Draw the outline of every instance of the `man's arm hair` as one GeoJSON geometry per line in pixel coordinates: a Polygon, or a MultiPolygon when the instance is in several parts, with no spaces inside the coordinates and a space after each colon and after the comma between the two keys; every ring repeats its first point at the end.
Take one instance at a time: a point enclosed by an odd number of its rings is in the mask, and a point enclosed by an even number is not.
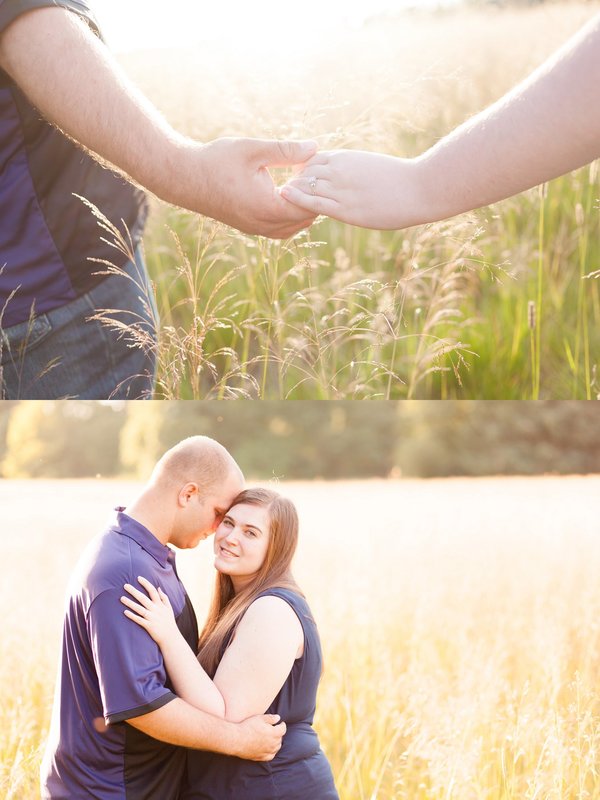
{"type": "Polygon", "coordinates": [[[190,705],[178,697],[158,709],[143,715],[126,720],[128,724],[156,739],[179,746],[232,754],[236,749],[236,726],[222,719],[208,714],[190,705]]]}
{"type": "Polygon", "coordinates": [[[66,8],[48,7],[26,12],[15,19],[0,37],[0,64],[44,117],[77,142],[146,188],[167,200],[185,205],[184,197],[175,197],[170,184],[176,179],[183,180],[185,176],[179,174],[177,155],[180,149],[189,146],[189,142],[169,125],[157,110],[129,80],[115,58],[81,18],[66,8]],[[173,180],[169,176],[170,171],[176,171],[173,180]]]}
{"type": "Polygon", "coordinates": [[[106,47],[76,14],[64,8],[44,7],[24,13],[15,19],[0,36],[0,64],[45,118],[86,149],[165,201],[222,221],[245,232],[285,239],[312,223],[314,217],[284,201],[276,191],[267,167],[299,164],[311,157],[316,149],[316,143],[249,139],[220,139],[204,144],[192,140],[176,132],[142,93],[131,83],[106,47]]]}
{"type": "Polygon", "coordinates": [[[240,723],[233,723],[206,713],[188,704],[180,698],[176,698],[160,708],[146,714],[126,720],[127,724],[158,740],[184,747],[223,753],[251,760],[262,761],[271,760],[281,746],[281,740],[286,730],[285,724],[275,715],[254,716],[240,723]]]}

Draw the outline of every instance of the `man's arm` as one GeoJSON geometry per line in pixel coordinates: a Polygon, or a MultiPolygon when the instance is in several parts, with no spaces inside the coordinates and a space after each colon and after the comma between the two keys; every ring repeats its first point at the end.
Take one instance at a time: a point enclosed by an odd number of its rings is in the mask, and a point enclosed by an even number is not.
{"type": "Polygon", "coordinates": [[[280,719],[277,715],[256,716],[239,723],[232,723],[205,713],[177,698],[158,709],[144,715],[126,720],[128,724],[156,739],[183,747],[213,751],[257,761],[267,761],[272,759],[281,747],[281,741],[286,729],[285,723],[274,724],[280,719]]]}
{"type": "Polygon", "coordinates": [[[203,145],[178,134],[129,80],[108,50],[77,15],[64,8],[48,7],[24,13],[11,23],[0,37],[0,64],[44,116],[77,142],[164,200],[225,222],[246,232],[284,238],[311,223],[314,216],[289,205],[278,195],[266,167],[302,163],[314,153],[316,146],[311,143],[274,142],[243,139],[222,139],[203,145]]]}
{"type": "Polygon", "coordinates": [[[445,218],[501,200],[589,163],[600,156],[600,16],[597,16],[529,77],[497,102],[459,127],[417,159],[402,159],[376,153],[340,151],[318,153],[305,167],[301,175],[281,189],[283,196],[307,210],[321,213],[352,224],[375,228],[402,228],[445,218]]]}

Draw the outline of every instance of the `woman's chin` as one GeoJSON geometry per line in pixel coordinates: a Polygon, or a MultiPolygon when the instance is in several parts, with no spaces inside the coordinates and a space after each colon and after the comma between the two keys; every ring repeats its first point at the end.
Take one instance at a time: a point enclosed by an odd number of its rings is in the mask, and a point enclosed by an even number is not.
{"type": "Polygon", "coordinates": [[[235,570],[235,565],[230,562],[219,555],[216,555],[214,561],[214,566],[216,570],[220,573],[225,574],[232,574],[235,570]]]}

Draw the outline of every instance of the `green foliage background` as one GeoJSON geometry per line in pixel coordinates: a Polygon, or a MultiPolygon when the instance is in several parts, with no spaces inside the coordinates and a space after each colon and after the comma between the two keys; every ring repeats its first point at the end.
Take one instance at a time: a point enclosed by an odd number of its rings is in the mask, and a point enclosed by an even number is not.
{"type": "Polygon", "coordinates": [[[83,401],[4,403],[0,409],[0,475],[6,478],[122,476],[146,478],[157,459],[167,448],[188,435],[203,434],[216,438],[232,452],[249,478],[259,479],[363,478],[407,475],[422,477],[495,474],[600,473],[600,407],[596,402],[417,401],[411,402],[317,401],[175,402],[111,403],[83,401]]]}

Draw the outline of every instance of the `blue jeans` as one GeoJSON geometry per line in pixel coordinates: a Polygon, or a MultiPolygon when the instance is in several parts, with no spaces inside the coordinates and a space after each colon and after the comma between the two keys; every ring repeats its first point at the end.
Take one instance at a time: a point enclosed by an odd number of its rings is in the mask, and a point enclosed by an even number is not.
{"type": "Polygon", "coordinates": [[[90,291],[64,306],[39,315],[26,322],[0,330],[0,398],[5,399],[150,399],[155,379],[158,317],[154,297],[139,247],[134,262],[128,262],[122,270],[124,274],[110,275],[90,291]],[[90,318],[100,313],[104,321],[90,318]]]}

